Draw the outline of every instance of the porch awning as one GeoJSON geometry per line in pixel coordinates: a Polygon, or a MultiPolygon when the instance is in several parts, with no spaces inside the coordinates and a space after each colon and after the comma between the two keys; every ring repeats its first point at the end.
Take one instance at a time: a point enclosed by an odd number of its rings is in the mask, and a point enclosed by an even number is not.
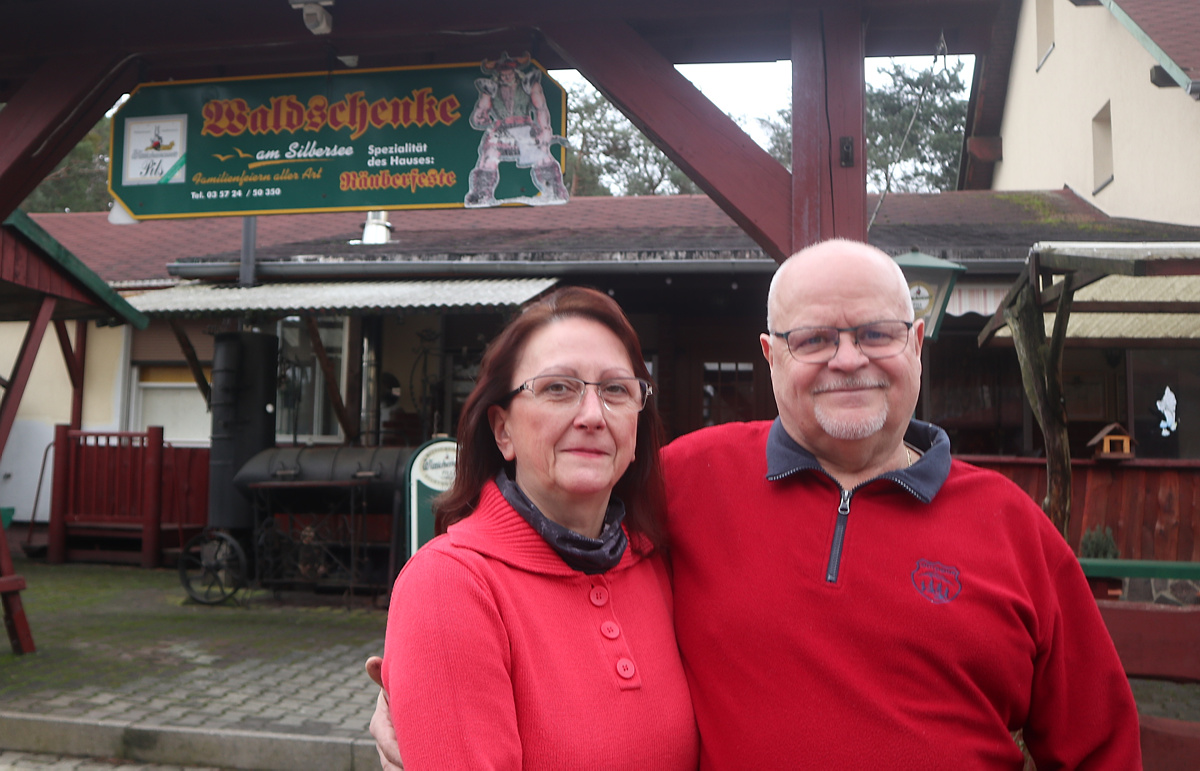
{"type": "Polygon", "coordinates": [[[430,280],[350,281],[301,283],[274,283],[248,287],[199,281],[184,283],[168,289],[149,291],[128,297],[130,305],[150,317],[164,318],[246,314],[274,316],[297,313],[340,313],[395,310],[428,310],[485,311],[519,306],[553,287],[557,281],[554,277],[486,280],[430,280]]]}
{"type": "MultiPolygon", "coordinates": [[[[1108,275],[1075,291],[1066,332],[1067,339],[1079,341],[1101,341],[1109,345],[1134,344],[1170,345],[1175,342],[1200,340],[1200,275],[1142,276],[1108,275]]],[[[1055,313],[1045,313],[1045,329],[1053,329],[1055,313]]],[[[1011,331],[1006,326],[995,333],[998,338],[1011,338],[1011,331]]]]}
{"type": "Polygon", "coordinates": [[[1008,290],[1010,284],[1000,282],[978,283],[968,282],[961,279],[956,284],[947,302],[946,313],[953,316],[960,316],[971,313],[990,317],[1000,305],[1008,290]]]}

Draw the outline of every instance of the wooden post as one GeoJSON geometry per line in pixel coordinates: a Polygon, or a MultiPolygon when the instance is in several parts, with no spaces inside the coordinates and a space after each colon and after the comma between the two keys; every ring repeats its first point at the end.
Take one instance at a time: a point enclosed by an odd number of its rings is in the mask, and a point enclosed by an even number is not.
{"type": "Polygon", "coordinates": [[[50,323],[57,301],[52,295],[44,295],[36,315],[29,323],[15,362],[12,375],[6,382],[4,394],[0,401],[0,455],[2,455],[16,417],[17,411],[30,375],[45,332],[50,323]]]}
{"type": "Polygon", "coordinates": [[[200,363],[196,351],[187,334],[178,321],[174,319],[168,319],[168,324],[176,339],[187,363],[194,380],[206,403],[211,408],[211,387],[200,363]]]}
{"type": "Polygon", "coordinates": [[[791,22],[792,84],[792,252],[832,236],[866,241],[866,143],[864,137],[865,84],[864,65],[865,46],[861,10],[831,5],[823,8],[794,10],[791,22]]]}
{"type": "Polygon", "coordinates": [[[50,564],[62,564],[65,559],[67,504],[70,486],[70,463],[71,451],[68,425],[60,424],[55,426],[54,459],[52,478],[51,507],[48,531],[48,552],[47,559],[50,564]]]}
{"type": "Polygon", "coordinates": [[[1046,449],[1047,491],[1042,507],[1065,538],[1068,534],[1071,500],[1071,466],[1066,412],[1061,373],[1061,355],[1073,294],[1073,276],[1067,274],[1056,310],[1055,327],[1050,339],[1046,339],[1044,317],[1036,288],[1039,277],[1036,270],[1030,269],[1028,282],[1019,290],[1012,305],[1003,309],[1004,318],[1010,328],[1020,364],[1023,383],[1027,398],[1042,430],[1046,449]]]}
{"type": "Polygon", "coordinates": [[[152,568],[161,566],[162,482],[163,454],[163,426],[149,426],[143,441],[142,464],[142,538],[141,565],[145,568],[152,568]]]}
{"type": "Polygon", "coordinates": [[[0,527],[0,602],[3,606],[5,626],[14,654],[34,653],[36,649],[19,594],[26,585],[22,576],[16,575],[6,536],[0,527]]]}
{"type": "Polygon", "coordinates": [[[54,323],[64,360],[72,386],[72,407],[70,425],[75,430],[81,429],[84,388],[84,369],[86,350],[87,321],[75,320],[76,338],[73,347],[64,321],[55,319],[54,323]]]}

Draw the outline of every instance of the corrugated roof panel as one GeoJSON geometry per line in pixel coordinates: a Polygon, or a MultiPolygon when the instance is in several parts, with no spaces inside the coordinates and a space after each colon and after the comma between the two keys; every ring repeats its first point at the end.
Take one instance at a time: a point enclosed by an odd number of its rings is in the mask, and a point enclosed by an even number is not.
{"type": "Polygon", "coordinates": [[[340,312],[399,309],[503,308],[519,306],[549,289],[557,282],[555,278],[524,278],[526,279],[398,281],[279,283],[245,287],[198,282],[186,283],[167,289],[146,292],[128,297],[129,303],[144,314],[155,317],[176,316],[220,315],[236,313],[292,313],[310,311],[340,312]]]}
{"type": "Polygon", "coordinates": [[[1074,295],[1074,302],[1200,302],[1200,276],[1147,276],[1135,277],[1131,276],[1109,275],[1076,291],[1074,295]]]}
{"type": "MultiPolygon", "coordinates": [[[[1072,312],[1068,322],[1067,339],[1106,340],[1144,340],[1148,342],[1174,340],[1200,340],[1200,314],[1144,313],[1082,313],[1072,312]]],[[[1055,313],[1046,313],[1045,326],[1047,333],[1053,329],[1055,313]]],[[[997,331],[996,337],[1011,338],[1011,330],[1007,326],[997,331]]]]}

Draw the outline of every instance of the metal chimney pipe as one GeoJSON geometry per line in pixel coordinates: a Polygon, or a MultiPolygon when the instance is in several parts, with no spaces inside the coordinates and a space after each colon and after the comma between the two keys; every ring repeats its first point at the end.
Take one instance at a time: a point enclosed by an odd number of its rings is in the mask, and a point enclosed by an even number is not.
{"type": "Polygon", "coordinates": [[[239,287],[253,287],[255,283],[255,259],[256,225],[257,221],[256,216],[244,216],[243,222],[239,277],[239,287]]]}
{"type": "Polygon", "coordinates": [[[385,244],[389,242],[392,227],[388,219],[388,211],[368,211],[366,221],[363,232],[362,243],[367,244],[385,244]]]}

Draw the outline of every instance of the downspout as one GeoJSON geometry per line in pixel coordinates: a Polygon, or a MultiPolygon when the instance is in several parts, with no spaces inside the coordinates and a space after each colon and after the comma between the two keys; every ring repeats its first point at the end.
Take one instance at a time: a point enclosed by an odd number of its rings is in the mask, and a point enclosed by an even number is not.
{"type": "Polygon", "coordinates": [[[244,216],[243,221],[242,237],[239,270],[239,287],[252,287],[255,283],[255,266],[256,216],[244,216]]]}

